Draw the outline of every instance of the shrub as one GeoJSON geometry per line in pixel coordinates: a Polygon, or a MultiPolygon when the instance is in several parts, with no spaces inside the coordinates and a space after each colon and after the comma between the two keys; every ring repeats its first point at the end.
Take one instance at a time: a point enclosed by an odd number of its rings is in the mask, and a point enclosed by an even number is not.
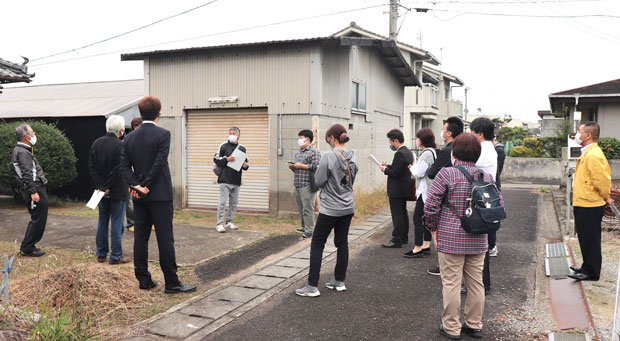
{"type": "Polygon", "coordinates": [[[559,137],[545,137],[539,139],[542,143],[545,156],[556,158],[561,158],[562,148],[566,146],[566,137],[559,137]]]}
{"type": "Polygon", "coordinates": [[[15,127],[22,123],[26,123],[30,125],[34,131],[37,137],[37,142],[33,149],[34,153],[44,172],[48,181],[48,190],[52,190],[63,186],[69,183],[77,176],[76,163],[76,159],[73,147],[65,135],[55,125],[39,121],[29,121],[27,122],[20,122],[4,123],[0,124],[0,148],[3,152],[0,155],[0,182],[3,187],[16,189],[17,185],[11,163],[12,151],[16,142],[15,131],[15,127]]]}
{"type": "Polygon", "coordinates": [[[502,143],[506,144],[506,141],[513,141],[517,145],[516,141],[521,141],[529,135],[528,131],[520,127],[502,127],[499,131],[497,135],[497,139],[502,143]]]}
{"type": "Polygon", "coordinates": [[[538,154],[533,150],[529,148],[522,146],[517,146],[512,148],[511,147],[509,154],[510,157],[538,157],[538,154]]]}
{"type": "Polygon", "coordinates": [[[603,151],[607,159],[620,159],[620,142],[617,138],[611,137],[606,137],[599,140],[598,144],[603,151]]]}
{"type": "Polygon", "coordinates": [[[533,157],[540,157],[542,156],[544,151],[543,144],[540,140],[535,137],[528,137],[524,138],[522,146],[529,149],[533,152],[533,157]]]}

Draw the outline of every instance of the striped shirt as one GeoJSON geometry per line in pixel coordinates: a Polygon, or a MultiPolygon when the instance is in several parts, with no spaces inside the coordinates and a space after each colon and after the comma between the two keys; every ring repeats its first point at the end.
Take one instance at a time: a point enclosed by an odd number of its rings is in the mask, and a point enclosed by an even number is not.
{"type": "MultiPolygon", "coordinates": [[[[437,231],[437,251],[450,254],[470,255],[486,253],[488,247],[487,235],[477,235],[466,232],[461,226],[460,219],[463,215],[467,205],[466,199],[470,196],[470,183],[464,175],[457,168],[450,167],[441,169],[435,178],[430,189],[427,193],[428,197],[424,207],[424,220],[428,229],[432,231],[437,231]],[[441,205],[444,200],[449,202],[458,216],[446,205],[441,205]]],[[[459,161],[459,164],[477,179],[478,175],[478,170],[473,162],[459,161]]],[[[493,176],[485,172],[484,180],[494,184],[493,176]]],[[[503,206],[503,199],[500,192],[500,201],[503,206]]]]}

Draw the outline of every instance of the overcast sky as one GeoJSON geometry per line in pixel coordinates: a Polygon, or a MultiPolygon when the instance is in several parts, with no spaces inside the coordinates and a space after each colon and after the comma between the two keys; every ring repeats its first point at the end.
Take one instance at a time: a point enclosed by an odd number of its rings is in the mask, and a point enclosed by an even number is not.
{"type": "MultiPolygon", "coordinates": [[[[37,72],[31,85],[143,78],[142,61],[120,62],[120,53],[223,44],[327,36],[347,26],[352,21],[369,30],[384,35],[388,34],[388,0],[218,0],[209,5],[138,31],[83,49],[49,58],[36,59],[87,45],[131,30],[209,2],[205,0],[163,1],[159,0],[57,1],[2,1],[2,26],[0,58],[21,63],[20,55],[31,58],[29,72],[37,72]],[[304,20],[297,19],[344,11],[348,12],[304,20]],[[292,20],[292,22],[238,31],[242,29],[292,20]]],[[[425,13],[401,9],[399,40],[428,50],[443,61],[440,69],[462,79],[469,88],[468,105],[471,114],[479,108],[486,114],[506,114],[535,121],[537,110],[549,110],[548,94],[577,87],[620,78],[620,0],[451,0],[419,1],[400,0],[404,7],[432,9],[425,13]],[[550,16],[594,15],[586,18],[554,18],[550,16]]],[[[455,88],[454,97],[463,101],[463,88],[455,88]]]]}

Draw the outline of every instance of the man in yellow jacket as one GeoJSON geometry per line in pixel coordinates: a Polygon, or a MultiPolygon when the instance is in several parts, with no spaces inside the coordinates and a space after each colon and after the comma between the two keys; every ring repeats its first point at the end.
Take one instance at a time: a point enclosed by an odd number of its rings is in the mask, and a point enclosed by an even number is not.
{"type": "Polygon", "coordinates": [[[578,281],[583,280],[599,281],[602,260],[601,249],[601,224],[606,204],[611,204],[610,192],[611,186],[611,171],[606,158],[598,144],[600,128],[596,122],[588,122],[581,125],[575,137],[575,142],[581,145],[581,155],[577,162],[573,185],[573,201],[575,226],[583,259],[582,267],[570,266],[574,273],[568,276],[578,281]]]}

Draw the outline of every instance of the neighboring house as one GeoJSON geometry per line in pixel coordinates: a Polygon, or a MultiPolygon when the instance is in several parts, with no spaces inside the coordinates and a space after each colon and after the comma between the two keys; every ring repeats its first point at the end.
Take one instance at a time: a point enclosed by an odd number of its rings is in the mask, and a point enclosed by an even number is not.
{"type": "Polygon", "coordinates": [[[0,60],[0,89],[3,89],[2,84],[14,83],[23,82],[29,83],[36,74],[28,74],[26,65],[29,60],[23,56],[24,60],[23,64],[17,64],[1,59],[0,60]]]}
{"type": "Polygon", "coordinates": [[[592,121],[598,122],[601,128],[601,137],[613,137],[620,138],[620,104],[620,79],[614,80],[550,94],[549,98],[551,110],[556,117],[564,117],[568,116],[573,120],[575,111],[581,112],[581,122],[592,121]]]}
{"type": "Polygon", "coordinates": [[[558,132],[562,125],[562,123],[565,119],[561,117],[557,117],[549,110],[539,110],[537,115],[541,118],[539,121],[541,131],[540,133],[540,137],[553,137],[557,136],[558,132]]]}
{"type": "Polygon", "coordinates": [[[240,210],[275,214],[296,212],[292,173],[287,166],[297,149],[297,132],[302,129],[312,129],[316,135],[315,143],[323,153],[329,149],[324,137],[327,128],[336,123],[342,124],[348,129],[351,140],[347,147],[354,150],[360,169],[355,187],[356,191],[363,192],[384,188],[386,178],[368,158],[371,153],[381,160],[389,161],[393,158],[385,135],[390,129],[403,126],[404,87],[422,86],[411,66],[415,60],[429,58],[426,52],[362,30],[353,23],[350,27],[328,37],[203,47],[124,54],[122,60],[144,60],[146,92],[162,99],[161,125],[172,132],[170,161],[176,207],[214,208],[218,205],[219,191],[213,171],[213,157],[219,145],[226,140],[229,126],[238,126],[241,131],[240,143],[247,148],[251,167],[244,173],[239,202],[240,210]]]}
{"type": "Polygon", "coordinates": [[[28,120],[39,120],[56,124],[59,129],[64,132],[73,145],[77,159],[77,169],[78,175],[76,179],[56,192],[60,194],[79,199],[87,199],[92,195],[93,187],[88,168],[88,157],[91,144],[99,137],[106,133],[105,120],[111,115],[119,115],[124,116],[128,128],[132,118],[139,116],[137,103],[144,93],[144,80],[134,80],[29,86],[6,88],[0,96],[0,119],[8,122],[28,120]]]}
{"type": "Polygon", "coordinates": [[[405,124],[404,128],[406,141],[408,145],[415,147],[415,135],[416,131],[422,128],[431,128],[435,135],[436,143],[441,146],[444,142],[440,136],[445,120],[449,117],[454,116],[463,117],[463,106],[462,102],[452,99],[452,87],[462,87],[465,84],[459,78],[427,66],[423,66],[421,77],[422,86],[416,87],[407,87],[405,90],[405,124]]]}

